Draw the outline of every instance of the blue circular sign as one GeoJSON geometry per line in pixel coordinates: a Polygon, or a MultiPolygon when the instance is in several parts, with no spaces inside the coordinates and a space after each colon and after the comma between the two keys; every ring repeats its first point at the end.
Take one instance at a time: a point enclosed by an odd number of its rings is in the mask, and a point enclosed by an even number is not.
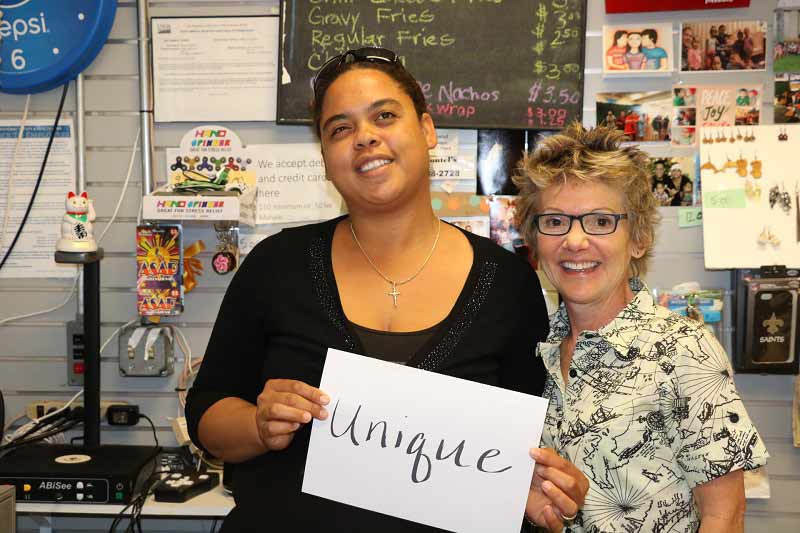
{"type": "Polygon", "coordinates": [[[0,0],[0,88],[0,92],[16,94],[28,94],[46,91],[61,85],[73,79],[93,61],[103,47],[112,27],[116,11],[117,0],[0,0]]]}

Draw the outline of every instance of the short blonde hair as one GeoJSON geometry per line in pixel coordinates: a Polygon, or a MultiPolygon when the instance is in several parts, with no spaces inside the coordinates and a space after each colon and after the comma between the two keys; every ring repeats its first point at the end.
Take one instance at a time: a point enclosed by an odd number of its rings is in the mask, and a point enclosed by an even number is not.
{"type": "Polygon", "coordinates": [[[590,183],[601,183],[622,192],[630,230],[630,239],[644,252],[640,258],[631,257],[630,274],[636,278],[645,274],[652,255],[655,239],[655,229],[660,219],[657,201],[651,191],[648,156],[635,146],[620,147],[628,138],[620,131],[603,125],[588,129],[578,122],[574,122],[560,133],[543,139],[532,154],[526,155],[521,162],[513,179],[520,191],[517,203],[516,220],[520,233],[535,254],[537,233],[534,218],[540,208],[538,201],[542,190],[557,184],[564,184],[572,180],[590,183]]]}

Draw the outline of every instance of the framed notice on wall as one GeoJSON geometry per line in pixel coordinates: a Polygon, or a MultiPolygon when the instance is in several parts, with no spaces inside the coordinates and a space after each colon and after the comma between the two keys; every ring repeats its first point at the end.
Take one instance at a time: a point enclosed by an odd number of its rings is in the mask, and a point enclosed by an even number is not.
{"type": "Polygon", "coordinates": [[[383,47],[395,51],[408,69],[420,83],[429,105],[429,111],[438,127],[548,130],[559,129],[581,117],[582,106],[586,2],[581,0],[516,0],[512,2],[433,2],[406,4],[360,0],[333,3],[305,0],[286,0],[281,3],[280,83],[278,89],[278,123],[311,123],[308,103],[312,97],[311,80],[328,60],[351,49],[366,47],[383,47]]]}
{"type": "Polygon", "coordinates": [[[275,121],[278,33],[278,17],[272,16],[237,17],[151,18],[154,101],[154,118],[156,122],[194,122],[275,121]]]}

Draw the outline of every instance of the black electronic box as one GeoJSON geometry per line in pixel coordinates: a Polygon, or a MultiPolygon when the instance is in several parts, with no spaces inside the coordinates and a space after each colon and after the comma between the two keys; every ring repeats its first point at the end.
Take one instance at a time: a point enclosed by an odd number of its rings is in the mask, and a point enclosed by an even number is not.
{"type": "Polygon", "coordinates": [[[128,504],[140,493],[147,479],[154,471],[154,460],[159,449],[152,446],[105,445],[94,449],[69,445],[44,444],[24,446],[0,458],[0,484],[15,485],[17,503],[128,504]]]}

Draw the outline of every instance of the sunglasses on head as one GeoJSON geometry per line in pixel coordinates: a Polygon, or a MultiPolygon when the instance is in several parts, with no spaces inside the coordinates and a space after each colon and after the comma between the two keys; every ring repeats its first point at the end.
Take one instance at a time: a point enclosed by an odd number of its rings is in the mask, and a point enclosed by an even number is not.
{"type": "Polygon", "coordinates": [[[313,81],[313,87],[314,95],[317,96],[319,86],[320,82],[328,78],[338,71],[341,66],[351,63],[367,62],[392,64],[399,63],[399,58],[395,52],[384,48],[374,47],[366,47],[364,48],[354,49],[333,57],[323,64],[313,81]]]}

